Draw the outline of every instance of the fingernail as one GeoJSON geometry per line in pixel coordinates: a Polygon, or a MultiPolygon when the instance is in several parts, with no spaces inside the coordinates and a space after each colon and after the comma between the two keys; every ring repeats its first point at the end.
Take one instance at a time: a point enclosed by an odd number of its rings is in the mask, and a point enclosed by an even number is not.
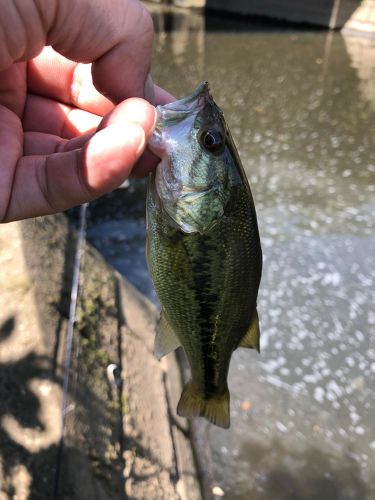
{"type": "Polygon", "coordinates": [[[145,81],[144,90],[144,95],[146,100],[153,104],[155,103],[155,97],[154,84],[151,76],[150,73],[149,73],[145,81]]]}

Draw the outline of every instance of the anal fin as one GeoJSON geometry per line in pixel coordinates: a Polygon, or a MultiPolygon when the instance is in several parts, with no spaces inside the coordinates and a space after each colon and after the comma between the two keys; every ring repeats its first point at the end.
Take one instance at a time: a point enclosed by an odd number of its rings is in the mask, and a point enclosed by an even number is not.
{"type": "Polygon", "coordinates": [[[239,343],[239,347],[251,348],[255,348],[260,353],[260,337],[259,320],[257,310],[255,309],[250,325],[244,336],[239,343]]]}
{"type": "Polygon", "coordinates": [[[154,354],[159,360],[165,355],[169,353],[178,348],[181,344],[174,331],[164,311],[162,310],[156,329],[156,333],[154,345],[154,354]]]}

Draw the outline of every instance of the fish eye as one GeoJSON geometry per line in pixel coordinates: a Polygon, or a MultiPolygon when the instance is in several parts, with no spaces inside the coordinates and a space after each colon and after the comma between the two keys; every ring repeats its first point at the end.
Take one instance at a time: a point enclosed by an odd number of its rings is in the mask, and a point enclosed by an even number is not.
{"type": "Polygon", "coordinates": [[[204,131],[201,135],[201,143],[205,149],[211,152],[215,153],[221,151],[224,145],[223,135],[218,130],[214,129],[209,129],[204,131]]]}

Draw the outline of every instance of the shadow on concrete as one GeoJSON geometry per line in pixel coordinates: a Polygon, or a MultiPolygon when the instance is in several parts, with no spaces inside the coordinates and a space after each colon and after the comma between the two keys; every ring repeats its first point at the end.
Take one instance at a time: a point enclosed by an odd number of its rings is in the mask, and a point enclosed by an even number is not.
{"type": "MultiPolygon", "coordinates": [[[[38,416],[41,408],[39,399],[29,387],[29,381],[36,379],[46,379],[49,362],[48,358],[31,353],[16,361],[0,364],[0,392],[1,396],[0,409],[0,423],[4,422],[4,418],[15,420],[21,427],[28,430],[32,429],[41,433],[45,430],[45,426],[38,416]]],[[[12,438],[0,424],[0,462],[2,462],[2,491],[12,499],[16,493],[14,482],[12,478],[16,467],[23,466],[30,477],[25,479],[30,489],[30,498],[50,498],[54,476],[54,467],[56,456],[56,445],[36,453],[32,453],[12,438]]],[[[15,324],[15,318],[10,316],[0,327],[0,343],[11,337],[15,324]]]]}
{"type": "MultiPolygon", "coordinates": [[[[106,368],[116,357],[107,353],[107,335],[117,336],[117,319],[100,304],[100,294],[112,286],[111,275],[103,263],[92,255],[86,258],[85,281],[80,294],[80,316],[76,324],[76,337],[69,388],[63,451],[60,455],[62,385],[65,337],[70,294],[72,269],[76,237],[66,217],[62,214],[23,222],[21,226],[23,250],[26,256],[29,278],[33,284],[32,291],[38,315],[30,320],[34,326],[41,325],[37,348],[31,348],[26,339],[32,340],[29,332],[25,331],[19,336],[17,313],[6,318],[0,326],[0,345],[11,354],[11,361],[0,362],[0,492],[12,499],[22,491],[22,498],[35,499],[119,499],[124,498],[121,415],[119,408],[119,394],[111,387],[107,378],[106,368]],[[99,281],[91,283],[91,265],[106,281],[106,287],[99,281]],[[59,477],[59,491],[54,495],[55,480],[59,477]],[[98,319],[101,313],[104,317],[99,326],[98,319]],[[19,338],[23,338],[23,344],[19,344],[19,338]]],[[[112,351],[117,351],[114,341],[112,351]]]]}
{"type": "MultiPolygon", "coordinates": [[[[41,401],[33,389],[36,384],[50,384],[61,387],[62,383],[61,377],[53,374],[51,356],[44,356],[30,353],[16,361],[0,364],[0,462],[1,492],[9,498],[15,498],[20,487],[29,494],[24,497],[30,500],[60,498],[72,499],[99,498],[123,498],[122,463],[115,456],[108,469],[99,452],[108,448],[108,435],[107,428],[100,425],[104,420],[109,426],[114,423],[109,418],[100,398],[81,382],[70,400],[78,409],[67,416],[67,425],[70,429],[66,438],[61,458],[58,462],[59,440],[56,431],[60,424],[60,408],[42,408],[46,403],[41,401]],[[58,494],[54,497],[54,489],[57,473],[60,477],[60,486],[58,494]],[[18,484],[17,473],[21,467],[23,471],[23,485],[18,484]],[[72,427],[78,427],[79,431],[72,437],[72,427]],[[89,414],[95,407],[95,420],[89,414]],[[83,445],[85,436],[88,442],[83,445]],[[10,425],[12,430],[8,431],[10,425]]],[[[6,339],[11,338],[16,318],[11,317],[0,325],[1,338],[0,343],[4,340],[3,331],[7,334],[6,339]]],[[[51,404],[56,404],[55,399],[51,404]]]]}
{"type": "Polygon", "coordinates": [[[15,326],[15,316],[10,316],[8,319],[3,322],[0,326],[0,342],[8,338],[12,332],[15,326]]]}

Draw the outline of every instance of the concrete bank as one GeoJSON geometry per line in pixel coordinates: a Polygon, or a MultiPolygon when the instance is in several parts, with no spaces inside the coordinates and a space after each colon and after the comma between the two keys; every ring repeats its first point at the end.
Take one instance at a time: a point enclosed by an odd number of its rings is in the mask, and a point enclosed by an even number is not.
{"type": "Polygon", "coordinates": [[[222,10],[228,11],[240,14],[262,16],[290,22],[303,23],[325,27],[333,29],[342,27],[350,18],[360,4],[360,0],[317,0],[313,2],[306,2],[299,0],[234,0],[227,2],[224,0],[206,0],[206,8],[222,10]]]}
{"type": "Polygon", "coordinates": [[[28,221],[0,226],[0,499],[113,499],[134,498],[173,499],[201,499],[201,494],[187,424],[174,413],[181,388],[180,373],[175,357],[170,356],[159,364],[151,354],[157,310],[120,276],[113,271],[93,248],[85,244],[80,277],[77,316],[66,415],[64,448],[60,450],[62,393],[64,353],[77,234],[62,214],[28,221]]]}
{"type": "Polygon", "coordinates": [[[375,37],[375,0],[317,0],[313,2],[304,2],[300,0],[233,0],[229,2],[225,0],[148,0],[144,4],[157,3],[171,4],[177,7],[206,9],[210,11],[228,12],[239,15],[267,18],[290,23],[296,23],[333,29],[342,29],[347,33],[375,37]]]}

